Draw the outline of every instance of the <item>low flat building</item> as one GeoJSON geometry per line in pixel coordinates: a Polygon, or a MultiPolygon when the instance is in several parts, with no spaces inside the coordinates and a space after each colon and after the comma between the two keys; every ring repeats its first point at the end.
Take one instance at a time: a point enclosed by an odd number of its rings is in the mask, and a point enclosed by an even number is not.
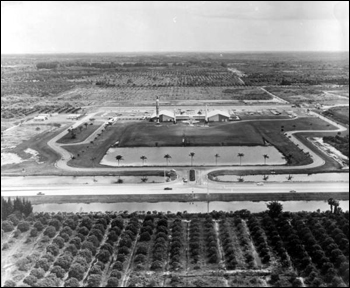
{"type": "Polygon", "coordinates": [[[230,115],[229,116],[228,112],[219,110],[214,110],[212,111],[208,111],[207,114],[207,121],[210,122],[224,122],[229,121],[230,115]]]}
{"type": "Polygon", "coordinates": [[[44,121],[49,119],[47,118],[49,117],[40,115],[33,118],[35,119],[32,120],[37,121],[44,121]]]}
{"type": "MultiPolygon", "coordinates": [[[[176,121],[176,117],[174,112],[166,110],[163,110],[159,112],[159,121],[161,122],[165,122],[176,121]]],[[[152,121],[156,121],[157,120],[157,116],[156,113],[153,113],[150,118],[152,121]]]]}

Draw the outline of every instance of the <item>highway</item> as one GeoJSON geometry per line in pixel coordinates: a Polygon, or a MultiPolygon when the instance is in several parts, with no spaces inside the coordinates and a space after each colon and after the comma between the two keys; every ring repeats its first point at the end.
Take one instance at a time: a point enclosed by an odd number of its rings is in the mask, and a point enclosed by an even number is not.
{"type": "MultiPolygon", "coordinates": [[[[349,184],[345,182],[332,182],[328,183],[322,182],[306,182],[266,183],[262,186],[252,183],[239,183],[225,184],[209,181],[201,184],[193,183],[182,183],[178,181],[171,183],[163,183],[155,184],[149,183],[140,185],[140,184],[79,184],[53,185],[41,184],[22,186],[18,186],[14,185],[1,187],[1,192],[2,196],[31,196],[35,195],[39,192],[43,192],[47,195],[105,195],[118,194],[122,195],[133,194],[164,194],[169,193],[174,194],[178,193],[180,194],[199,193],[244,193],[285,193],[294,190],[298,193],[310,193],[349,192],[349,184]],[[173,189],[169,191],[164,190],[165,187],[170,187],[173,189]]],[[[40,183],[40,176],[37,176],[38,183],[40,183]]]]}

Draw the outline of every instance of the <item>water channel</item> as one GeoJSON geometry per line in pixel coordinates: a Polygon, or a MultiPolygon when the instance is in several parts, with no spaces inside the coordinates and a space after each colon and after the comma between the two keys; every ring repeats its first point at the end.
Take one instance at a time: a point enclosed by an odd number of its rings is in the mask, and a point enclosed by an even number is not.
{"type": "MultiPolygon", "coordinates": [[[[204,213],[208,211],[208,202],[165,202],[149,203],[145,202],[141,203],[137,202],[121,202],[119,203],[76,203],[54,204],[45,204],[33,205],[34,209],[34,212],[84,212],[127,211],[130,213],[140,211],[148,212],[149,211],[167,212],[169,211],[173,213],[186,211],[189,213],[204,213]]],[[[231,202],[213,201],[209,203],[209,211],[224,211],[228,212],[246,209],[252,212],[261,212],[267,210],[266,201],[256,202],[247,201],[231,202]]],[[[331,209],[326,201],[285,201],[287,202],[282,202],[284,211],[296,212],[301,211],[317,211],[319,208],[321,212],[331,209]]],[[[340,201],[340,207],[344,211],[349,210],[349,201],[340,201]]]]}

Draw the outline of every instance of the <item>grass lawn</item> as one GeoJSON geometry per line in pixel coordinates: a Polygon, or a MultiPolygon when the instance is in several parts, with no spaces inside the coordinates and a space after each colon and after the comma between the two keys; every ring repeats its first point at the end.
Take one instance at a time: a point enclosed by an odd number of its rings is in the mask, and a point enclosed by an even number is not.
{"type": "Polygon", "coordinates": [[[323,115],[324,115],[333,119],[335,119],[334,120],[347,125],[349,124],[349,106],[344,106],[340,107],[335,107],[331,108],[323,113],[323,115]]]}
{"type": "Polygon", "coordinates": [[[192,127],[182,124],[164,124],[158,127],[154,123],[144,122],[118,122],[114,125],[110,127],[99,137],[94,141],[94,144],[69,146],[64,147],[74,155],[80,154],[76,159],[70,161],[69,165],[76,167],[105,167],[99,163],[111,145],[120,140],[120,146],[129,147],[135,146],[144,147],[154,147],[156,142],[161,146],[181,146],[183,134],[190,146],[217,146],[222,144],[226,146],[230,145],[235,146],[252,146],[264,144],[264,139],[277,148],[284,155],[292,154],[291,165],[305,165],[311,163],[312,159],[308,157],[284,135],[285,131],[322,129],[326,130],[335,129],[326,122],[317,118],[301,118],[294,120],[266,121],[259,121],[227,123],[211,123],[209,127],[192,127]],[[281,131],[283,126],[284,132],[281,131]]]}
{"type": "Polygon", "coordinates": [[[72,134],[67,131],[67,135],[66,133],[62,138],[57,141],[57,143],[66,144],[78,143],[83,141],[86,139],[95,131],[101,126],[102,122],[100,123],[96,123],[92,125],[85,126],[81,124],[82,130],[78,129],[75,129],[75,138],[72,138],[72,134]]]}

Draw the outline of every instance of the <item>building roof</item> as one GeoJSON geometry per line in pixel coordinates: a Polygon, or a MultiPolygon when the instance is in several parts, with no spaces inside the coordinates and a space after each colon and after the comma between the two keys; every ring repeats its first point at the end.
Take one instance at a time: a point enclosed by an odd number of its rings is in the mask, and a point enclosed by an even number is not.
{"type": "Polygon", "coordinates": [[[211,111],[208,111],[207,113],[207,117],[209,118],[214,116],[219,115],[229,118],[230,116],[227,111],[215,110],[211,111]]]}
{"type": "MultiPolygon", "coordinates": [[[[173,118],[175,118],[174,113],[174,112],[167,110],[162,110],[159,112],[159,116],[163,115],[173,118]]],[[[156,112],[154,112],[151,116],[151,118],[153,118],[157,117],[156,112]]]]}

